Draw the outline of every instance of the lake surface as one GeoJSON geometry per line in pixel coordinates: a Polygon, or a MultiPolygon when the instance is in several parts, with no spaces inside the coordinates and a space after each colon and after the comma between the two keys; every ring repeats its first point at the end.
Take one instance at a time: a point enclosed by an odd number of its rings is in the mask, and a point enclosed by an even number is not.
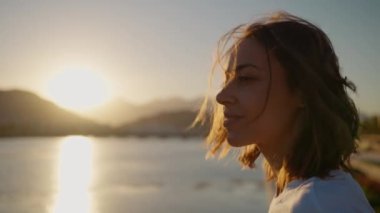
{"type": "Polygon", "coordinates": [[[13,213],[134,213],[192,213],[196,212],[215,213],[227,213],[236,212],[240,213],[267,212],[269,196],[271,197],[270,186],[264,183],[263,173],[260,169],[252,170],[242,170],[233,156],[221,160],[213,159],[205,160],[206,151],[201,139],[157,138],[107,138],[71,136],[67,137],[42,137],[0,138],[0,212],[13,213]]]}

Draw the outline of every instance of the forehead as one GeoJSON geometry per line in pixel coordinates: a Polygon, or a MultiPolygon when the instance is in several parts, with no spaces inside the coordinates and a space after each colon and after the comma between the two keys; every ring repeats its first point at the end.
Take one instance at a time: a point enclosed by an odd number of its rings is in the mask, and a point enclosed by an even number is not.
{"type": "Polygon", "coordinates": [[[248,38],[250,39],[245,39],[241,41],[231,53],[230,59],[229,62],[229,66],[230,68],[238,66],[242,64],[253,64],[259,67],[264,67],[266,63],[266,57],[267,59],[265,47],[255,39],[253,38],[248,38]]]}

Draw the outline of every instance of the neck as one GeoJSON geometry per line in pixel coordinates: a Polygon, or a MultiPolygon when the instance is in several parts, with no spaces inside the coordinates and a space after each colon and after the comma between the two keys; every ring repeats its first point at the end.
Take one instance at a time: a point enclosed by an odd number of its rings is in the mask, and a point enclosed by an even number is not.
{"type": "MultiPolygon", "coordinates": [[[[283,141],[285,140],[278,141],[276,142],[281,142],[273,145],[269,144],[257,144],[261,152],[271,168],[272,172],[273,172],[276,179],[276,189],[275,196],[277,196],[282,192],[283,188],[284,187],[277,184],[279,184],[278,180],[279,174],[280,171],[283,166],[283,163],[286,156],[289,152],[291,147],[292,142],[289,138],[288,140],[290,141],[283,141]]],[[[289,178],[293,179],[292,177],[289,178]]]]}
{"type": "Polygon", "coordinates": [[[294,143],[298,133],[294,122],[293,124],[295,125],[289,125],[290,128],[287,128],[281,135],[280,133],[278,137],[272,138],[272,140],[268,140],[262,143],[257,144],[261,152],[269,164],[276,177],[278,177],[278,174],[283,165],[284,160],[287,155],[289,154],[294,143]]]}
{"type": "Polygon", "coordinates": [[[277,146],[272,146],[265,144],[258,144],[259,149],[270,166],[276,177],[277,177],[280,170],[283,164],[283,160],[284,160],[287,153],[283,147],[277,146]]]}

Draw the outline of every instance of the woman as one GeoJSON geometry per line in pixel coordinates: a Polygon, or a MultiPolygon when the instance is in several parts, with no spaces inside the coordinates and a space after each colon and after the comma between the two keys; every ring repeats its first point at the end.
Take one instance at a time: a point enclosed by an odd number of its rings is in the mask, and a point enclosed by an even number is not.
{"type": "MultiPolygon", "coordinates": [[[[255,161],[261,153],[265,160],[264,166],[268,180],[275,180],[277,190],[270,204],[269,212],[373,212],[362,190],[349,173],[349,163],[350,155],[356,152],[356,145],[358,126],[358,112],[353,102],[347,93],[347,88],[355,92],[355,85],[345,77],[341,76],[337,57],[330,41],[325,33],[316,26],[305,20],[285,12],[279,12],[252,24],[239,26],[228,33],[220,40],[216,62],[223,69],[225,77],[223,87],[216,97],[212,114],[212,125],[206,141],[210,149],[208,154],[214,155],[219,153],[221,157],[225,156],[231,147],[242,147],[239,159],[243,166],[253,168],[255,161]]],[[[199,122],[204,123],[208,114],[207,96],[192,126],[199,122]]]]}

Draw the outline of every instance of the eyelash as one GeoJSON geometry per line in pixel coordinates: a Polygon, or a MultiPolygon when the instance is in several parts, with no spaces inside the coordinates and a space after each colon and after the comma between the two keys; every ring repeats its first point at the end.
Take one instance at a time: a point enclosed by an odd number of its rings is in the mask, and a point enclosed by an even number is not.
{"type": "Polygon", "coordinates": [[[237,82],[238,83],[242,84],[249,83],[258,79],[257,77],[241,76],[237,76],[233,77],[235,76],[228,74],[226,74],[226,82],[230,81],[235,79],[237,82]]]}
{"type": "Polygon", "coordinates": [[[237,80],[241,82],[246,82],[256,80],[256,78],[252,77],[242,76],[238,76],[237,80]]]}

